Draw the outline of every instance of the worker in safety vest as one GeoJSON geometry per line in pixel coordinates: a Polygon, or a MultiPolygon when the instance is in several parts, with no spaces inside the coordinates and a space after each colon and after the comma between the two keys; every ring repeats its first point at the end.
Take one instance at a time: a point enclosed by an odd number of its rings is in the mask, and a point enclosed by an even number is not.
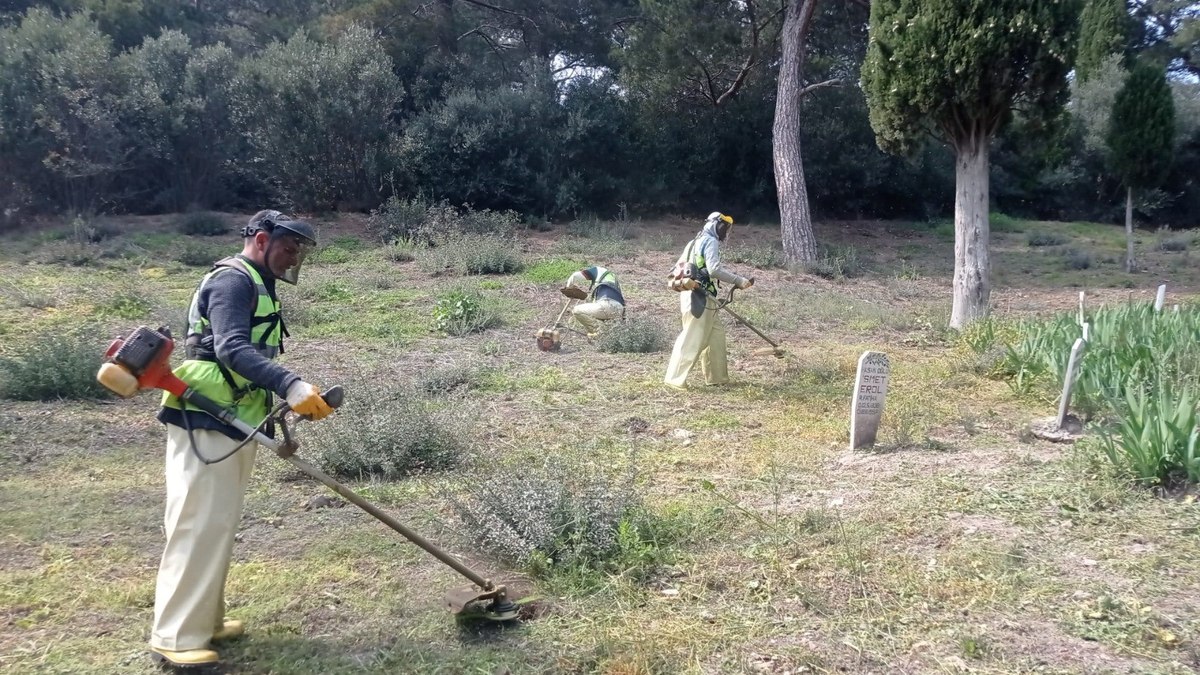
{"type": "Polygon", "coordinates": [[[753,278],[741,277],[722,265],[720,258],[720,244],[728,239],[733,227],[733,217],[714,211],[708,216],[702,229],[686,247],[678,260],[669,285],[672,289],[680,292],[680,304],[682,319],[682,330],[675,342],[664,380],[671,387],[682,389],[693,366],[699,360],[707,385],[725,384],[729,381],[727,361],[725,328],[716,316],[718,311],[717,295],[720,282],[733,284],[738,289],[749,289],[754,283],[753,278]]]}
{"type": "Polygon", "coordinates": [[[572,315],[584,328],[589,337],[594,337],[599,331],[601,322],[624,318],[625,300],[616,277],[612,271],[604,267],[592,266],[574,272],[567,281],[566,286],[580,288],[588,292],[588,302],[578,304],[572,310],[572,315]]]}
{"type": "MultiPolygon", "coordinates": [[[[165,535],[167,540],[158,571],[150,646],[153,659],[163,665],[181,667],[213,665],[220,657],[211,644],[239,637],[245,631],[242,622],[226,618],[224,592],[236,531],[241,518],[245,489],[253,467],[257,446],[253,441],[238,449],[245,435],[166,392],[158,417],[167,427],[165,535]]],[[[317,421],[333,412],[316,386],[273,361],[283,351],[286,331],[276,290],[276,280],[296,284],[304,258],[317,244],[313,227],[271,209],[256,213],[242,229],[243,252],[220,261],[203,278],[189,305],[184,362],[173,372],[194,390],[230,409],[245,423],[256,427],[269,415],[273,394],[285,399],[293,411],[317,421]]]]}

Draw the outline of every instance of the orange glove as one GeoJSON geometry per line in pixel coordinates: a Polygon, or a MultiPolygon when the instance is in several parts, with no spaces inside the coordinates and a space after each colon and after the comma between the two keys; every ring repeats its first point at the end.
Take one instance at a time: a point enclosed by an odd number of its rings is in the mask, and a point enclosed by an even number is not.
{"type": "Polygon", "coordinates": [[[326,403],[317,387],[309,383],[298,380],[288,387],[286,399],[289,407],[295,412],[312,420],[320,420],[332,413],[333,409],[326,403]]]}

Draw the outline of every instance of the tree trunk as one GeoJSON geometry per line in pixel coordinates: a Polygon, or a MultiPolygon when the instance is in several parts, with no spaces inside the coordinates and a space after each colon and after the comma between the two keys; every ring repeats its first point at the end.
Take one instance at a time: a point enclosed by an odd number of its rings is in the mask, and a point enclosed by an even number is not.
{"type": "Polygon", "coordinates": [[[1128,187],[1125,214],[1126,252],[1125,271],[1131,274],[1134,270],[1134,249],[1132,196],[1133,192],[1132,187],[1128,187]]]}
{"type": "Polygon", "coordinates": [[[955,268],[953,286],[953,305],[950,323],[951,328],[960,329],[988,314],[990,294],[989,221],[989,176],[988,135],[978,130],[973,130],[968,138],[960,139],[956,149],[955,242],[955,268]]]}
{"type": "Polygon", "coordinates": [[[773,160],[781,220],[781,231],[786,262],[791,265],[815,261],[817,254],[816,240],[813,232],[800,146],[801,104],[803,92],[803,72],[806,37],[817,0],[794,0],[788,7],[782,31],[782,49],[777,88],[777,97],[773,129],[773,160]]]}

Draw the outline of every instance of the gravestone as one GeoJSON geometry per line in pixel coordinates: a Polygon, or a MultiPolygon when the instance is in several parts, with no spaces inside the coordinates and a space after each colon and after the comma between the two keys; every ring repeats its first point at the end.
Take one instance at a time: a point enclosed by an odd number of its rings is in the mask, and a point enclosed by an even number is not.
{"type": "Polygon", "coordinates": [[[1078,323],[1082,326],[1085,322],[1085,291],[1080,291],[1079,294],[1078,323]]]}
{"type": "Polygon", "coordinates": [[[1165,300],[1166,285],[1164,284],[1158,287],[1157,292],[1154,309],[1157,312],[1162,310],[1165,300]]]}
{"type": "Polygon", "coordinates": [[[867,351],[860,356],[857,369],[851,415],[850,444],[851,450],[871,445],[875,443],[883,411],[890,373],[890,363],[886,354],[881,352],[867,351]]]}

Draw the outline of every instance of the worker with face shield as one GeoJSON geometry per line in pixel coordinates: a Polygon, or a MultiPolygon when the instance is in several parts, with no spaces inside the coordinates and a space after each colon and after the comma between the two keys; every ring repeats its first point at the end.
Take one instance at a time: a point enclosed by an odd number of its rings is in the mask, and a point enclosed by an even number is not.
{"type": "Polygon", "coordinates": [[[680,292],[680,307],[682,319],[682,329],[675,342],[664,380],[667,385],[682,390],[693,366],[699,361],[707,386],[729,383],[726,348],[725,328],[717,317],[718,307],[717,293],[720,283],[729,283],[740,289],[751,288],[754,279],[740,276],[721,264],[720,245],[729,238],[734,224],[732,217],[714,211],[708,216],[702,229],[693,240],[688,243],[676,264],[677,274],[673,273],[670,285],[672,289],[680,292]]]}
{"type": "MultiPolygon", "coordinates": [[[[245,492],[258,448],[253,442],[240,447],[246,436],[237,430],[165,391],[158,419],[166,425],[168,435],[165,461],[166,501],[164,524],[166,542],[157,577],[150,649],[155,662],[172,667],[207,666],[220,660],[211,643],[237,638],[244,630],[242,622],[225,618],[224,589],[245,492]]],[[[283,352],[287,332],[276,291],[276,281],[296,284],[306,255],[317,245],[313,226],[271,209],[256,213],[242,229],[243,249],[238,255],[218,261],[204,277],[190,302],[184,362],[173,372],[191,388],[225,408],[251,426],[258,426],[270,413],[273,395],[285,399],[293,411],[316,421],[333,412],[316,387],[273,360],[283,352]]]]}

